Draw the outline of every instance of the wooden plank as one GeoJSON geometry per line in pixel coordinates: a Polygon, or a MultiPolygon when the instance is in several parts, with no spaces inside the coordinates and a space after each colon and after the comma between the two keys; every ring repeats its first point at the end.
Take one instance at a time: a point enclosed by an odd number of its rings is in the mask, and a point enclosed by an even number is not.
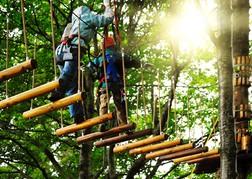
{"type": "Polygon", "coordinates": [[[192,155],[179,158],[173,159],[174,164],[175,163],[179,163],[184,162],[198,158],[200,158],[212,155],[217,154],[219,153],[219,149],[212,149],[214,150],[210,150],[210,151],[198,154],[196,154],[192,155]]]}
{"type": "Polygon", "coordinates": [[[124,125],[123,125],[112,128],[110,130],[102,132],[97,132],[82,136],[78,137],[77,140],[78,143],[81,143],[94,140],[101,138],[110,136],[115,134],[119,134],[119,133],[135,129],[136,128],[136,124],[134,123],[129,123],[124,125]]]}
{"type": "Polygon", "coordinates": [[[129,151],[130,156],[131,155],[138,154],[147,153],[153,151],[159,150],[161,149],[173,147],[182,143],[182,139],[177,139],[175,140],[162,142],[162,143],[155,144],[142,147],[133,149],[129,151]]]}
{"type": "Polygon", "coordinates": [[[189,144],[185,144],[170,148],[156,151],[148,154],[146,154],[145,158],[147,159],[151,159],[153,158],[162,156],[168,154],[178,152],[184,150],[190,149],[194,147],[194,143],[187,143],[189,144]]]}
{"type": "Polygon", "coordinates": [[[43,95],[52,91],[56,88],[59,88],[63,81],[62,79],[58,79],[58,80],[53,81],[37,87],[22,93],[16,95],[8,98],[4,100],[0,101],[0,109],[1,109],[17,104],[30,99],[43,95]]]}
{"type": "Polygon", "coordinates": [[[220,154],[215,154],[211,155],[204,157],[193,159],[185,162],[189,164],[199,163],[203,163],[207,161],[208,163],[209,160],[213,160],[218,159],[220,158],[220,154]]]}
{"type": "Polygon", "coordinates": [[[99,116],[83,121],[83,122],[78,124],[74,124],[61,128],[57,130],[56,131],[56,135],[59,136],[66,134],[67,134],[78,131],[79,130],[91,127],[92,126],[103,123],[109,120],[111,120],[113,119],[112,112],[111,113],[105,114],[101,116],[99,116]]]}
{"type": "Polygon", "coordinates": [[[85,96],[84,92],[80,92],[75,94],[64,98],[56,101],[37,108],[35,108],[31,110],[27,111],[23,113],[23,117],[24,119],[28,119],[34,117],[50,112],[56,110],[66,107],[78,101],[82,101],[85,97],[85,96]]]}
{"type": "Polygon", "coordinates": [[[208,151],[208,147],[202,147],[198,148],[195,148],[187,150],[174,153],[166,155],[159,157],[160,162],[161,161],[168,160],[172,159],[186,156],[195,154],[199,153],[206,152],[208,151]]]}
{"type": "Polygon", "coordinates": [[[153,134],[153,129],[146,129],[144,130],[139,131],[135,132],[134,132],[127,134],[117,136],[106,139],[99,141],[94,144],[97,148],[110,145],[126,141],[142,137],[144,136],[153,134]]]}
{"type": "Polygon", "coordinates": [[[28,60],[22,63],[18,64],[17,65],[2,71],[0,71],[0,82],[5,81],[3,80],[7,80],[11,78],[22,74],[30,70],[37,68],[37,64],[36,60],[28,60]]]}
{"type": "Polygon", "coordinates": [[[144,139],[136,142],[130,143],[120,146],[115,146],[113,150],[114,153],[122,152],[126,150],[132,149],[138,147],[150,144],[164,140],[166,140],[168,136],[166,134],[162,134],[162,135],[155,136],[150,138],[144,139]]]}

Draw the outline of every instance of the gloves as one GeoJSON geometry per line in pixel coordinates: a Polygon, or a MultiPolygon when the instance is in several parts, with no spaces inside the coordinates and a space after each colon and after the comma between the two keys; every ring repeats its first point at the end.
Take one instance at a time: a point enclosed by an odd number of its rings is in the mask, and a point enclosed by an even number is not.
{"type": "MultiPolygon", "coordinates": [[[[106,6],[104,14],[105,17],[113,17],[114,15],[113,11],[111,10],[110,6],[106,6]]],[[[106,0],[104,0],[104,1],[105,1],[106,0]]]]}
{"type": "Polygon", "coordinates": [[[109,6],[110,4],[109,0],[103,0],[104,7],[105,6],[109,6]]]}

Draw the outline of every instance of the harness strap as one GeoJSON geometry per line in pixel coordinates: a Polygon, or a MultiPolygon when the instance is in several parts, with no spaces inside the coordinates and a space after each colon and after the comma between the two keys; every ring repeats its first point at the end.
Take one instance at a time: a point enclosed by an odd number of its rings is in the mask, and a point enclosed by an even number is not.
{"type": "MultiPolygon", "coordinates": [[[[73,34],[71,35],[64,40],[60,40],[59,42],[65,44],[70,43],[73,38],[78,37],[78,34],[73,34]]],[[[86,45],[87,43],[85,41],[84,37],[81,36],[80,38],[85,42],[86,45]]]]}

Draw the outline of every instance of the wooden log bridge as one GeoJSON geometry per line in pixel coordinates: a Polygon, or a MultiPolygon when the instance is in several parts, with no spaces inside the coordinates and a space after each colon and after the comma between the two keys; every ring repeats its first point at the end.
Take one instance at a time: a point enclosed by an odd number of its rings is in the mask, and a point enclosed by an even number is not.
{"type": "Polygon", "coordinates": [[[0,102],[0,109],[1,109],[17,104],[30,99],[43,95],[52,91],[56,88],[58,88],[62,85],[63,81],[63,79],[60,79],[53,81],[37,87],[22,93],[16,95],[1,101],[0,102]]]}
{"type": "Polygon", "coordinates": [[[111,113],[105,114],[101,116],[99,116],[86,120],[81,123],[77,124],[73,124],[69,126],[64,127],[57,130],[56,131],[56,135],[59,136],[66,134],[67,134],[78,131],[79,130],[83,129],[99,124],[103,123],[109,120],[111,120],[113,119],[112,112],[111,113]]]}
{"type": "Polygon", "coordinates": [[[188,161],[185,163],[191,164],[198,163],[202,163],[214,160],[219,160],[220,158],[220,154],[214,154],[209,156],[193,159],[188,161]]]}
{"type": "Polygon", "coordinates": [[[126,150],[132,149],[138,147],[150,144],[164,140],[166,140],[168,136],[166,135],[168,134],[164,134],[156,136],[150,138],[144,139],[136,142],[130,143],[120,146],[115,146],[113,150],[114,153],[122,152],[126,150]]]}
{"type": "Polygon", "coordinates": [[[139,131],[135,132],[134,132],[127,134],[117,136],[106,139],[99,141],[94,144],[97,148],[110,145],[126,141],[142,137],[144,136],[153,134],[153,129],[146,129],[144,130],[139,131]]]}
{"type": "Polygon", "coordinates": [[[184,162],[198,158],[206,157],[212,155],[217,154],[219,153],[219,149],[212,149],[214,150],[210,150],[210,151],[198,154],[196,154],[192,155],[179,158],[173,159],[174,164],[175,163],[179,163],[184,162]]]}
{"type": "Polygon", "coordinates": [[[37,68],[37,61],[35,60],[28,60],[24,62],[12,67],[7,69],[0,72],[0,82],[5,81],[3,80],[7,80],[11,78],[22,74],[26,72],[27,71],[37,68]]]}
{"type": "Polygon", "coordinates": [[[81,92],[64,98],[56,101],[34,109],[27,111],[23,113],[23,118],[26,119],[27,119],[41,115],[49,112],[63,108],[78,101],[82,101],[85,97],[85,93],[83,92],[81,92]]]}
{"type": "Polygon", "coordinates": [[[146,159],[150,159],[161,156],[168,154],[169,154],[181,151],[190,149],[194,147],[194,143],[187,143],[189,144],[185,144],[181,145],[166,149],[160,150],[147,154],[146,155],[145,157],[146,159]]]}
{"type": "Polygon", "coordinates": [[[153,151],[159,150],[161,149],[173,147],[182,143],[182,139],[177,139],[172,141],[167,141],[160,143],[151,145],[138,148],[132,149],[129,151],[130,156],[131,155],[145,153],[147,153],[153,151]]]}
{"type": "Polygon", "coordinates": [[[199,148],[195,148],[187,150],[174,153],[165,155],[160,157],[159,158],[160,161],[169,160],[176,158],[187,156],[199,153],[206,152],[208,151],[208,147],[201,147],[199,148]]]}
{"type": "Polygon", "coordinates": [[[78,137],[77,140],[78,143],[81,143],[94,140],[99,139],[104,137],[108,137],[112,135],[119,134],[119,133],[135,129],[136,128],[136,124],[134,123],[130,123],[123,125],[112,128],[107,131],[101,132],[97,132],[82,136],[78,137]]]}

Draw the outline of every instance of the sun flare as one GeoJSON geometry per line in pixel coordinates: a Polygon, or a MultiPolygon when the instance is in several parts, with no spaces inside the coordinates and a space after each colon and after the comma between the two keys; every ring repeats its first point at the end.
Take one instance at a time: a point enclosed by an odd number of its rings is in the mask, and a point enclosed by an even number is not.
{"type": "Polygon", "coordinates": [[[184,48],[197,48],[201,47],[205,44],[207,36],[206,31],[206,24],[203,17],[197,9],[194,3],[190,2],[188,2],[181,7],[181,13],[177,16],[175,20],[174,19],[173,27],[170,31],[172,37],[179,41],[180,45],[184,48]]]}

